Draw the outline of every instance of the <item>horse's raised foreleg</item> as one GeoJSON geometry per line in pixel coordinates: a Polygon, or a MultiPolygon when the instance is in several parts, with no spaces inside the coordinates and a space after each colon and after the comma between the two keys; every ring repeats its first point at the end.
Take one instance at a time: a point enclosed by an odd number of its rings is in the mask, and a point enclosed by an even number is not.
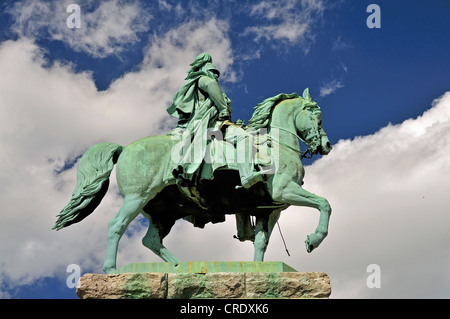
{"type": "Polygon", "coordinates": [[[131,221],[135,219],[135,218],[141,210],[145,203],[144,199],[138,196],[126,196],[124,201],[119,211],[113,219],[109,222],[108,229],[108,239],[106,252],[106,256],[104,264],[103,269],[105,273],[114,273],[116,270],[116,262],[118,245],[121,238],[127,227],[131,221]]]}
{"type": "Polygon", "coordinates": [[[278,191],[274,191],[273,199],[285,203],[296,206],[304,206],[316,208],[320,211],[319,223],[314,233],[310,234],[305,241],[307,251],[309,252],[318,247],[327,235],[328,233],[328,226],[331,213],[331,207],[326,199],[304,190],[301,186],[294,182],[290,182],[290,183],[278,191]]]}
{"type": "Polygon", "coordinates": [[[168,262],[179,262],[180,260],[169,251],[162,243],[163,238],[168,234],[173,224],[167,225],[168,224],[163,225],[155,222],[150,215],[144,213],[143,215],[147,218],[149,222],[149,226],[148,230],[146,234],[142,240],[143,245],[148,248],[165,261],[168,262]]]}

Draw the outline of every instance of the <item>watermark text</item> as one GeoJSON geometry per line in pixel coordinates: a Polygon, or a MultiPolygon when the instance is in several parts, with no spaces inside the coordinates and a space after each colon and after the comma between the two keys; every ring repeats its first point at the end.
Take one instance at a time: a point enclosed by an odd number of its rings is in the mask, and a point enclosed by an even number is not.
{"type": "Polygon", "coordinates": [[[371,289],[376,288],[381,288],[381,268],[379,265],[375,264],[371,264],[367,266],[367,273],[371,273],[370,274],[367,278],[366,283],[367,287],[371,289]]]}
{"type": "Polygon", "coordinates": [[[69,273],[70,273],[67,278],[66,283],[67,287],[71,289],[76,288],[77,284],[81,274],[81,269],[79,265],[75,264],[71,264],[67,266],[66,272],[69,273]]]}
{"type": "Polygon", "coordinates": [[[367,27],[371,29],[376,28],[381,28],[381,9],[379,5],[375,4],[370,4],[369,6],[368,4],[366,11],[367,13],[371,13],[367,18],[366,23],[367,27]]]}
{"type": "Polygon", "coordinates": [[[67,13],[71,13],[67,18],[66,23],[67,27],[71,29],[78,28],[76,29],[81,28],[81,10],[79,5],[75,4],[69,4],[67,7],[66,11],[67,13]]]}

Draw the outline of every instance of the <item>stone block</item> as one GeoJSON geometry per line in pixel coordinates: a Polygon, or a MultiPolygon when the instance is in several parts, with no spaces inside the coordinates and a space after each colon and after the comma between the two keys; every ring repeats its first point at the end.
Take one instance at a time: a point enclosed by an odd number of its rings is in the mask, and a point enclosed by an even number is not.
{"type": "Polygon", "coordinates": [[[158,299],[162,299],[166,298],[167,280],[167,275],[162,273],[136,273],[132,274],[86,274],[81,277],[78,282],[76,292],[77,296],[81,299],[148,299],[153,298],[158,299]]]}
{"type": "Polygon", "coordinates": [[[322,272],[284,272],[282,273],[247,273],[245,282],[246,290],[246,298],[281,298],[285,299],[302,298],[328,298],[331,293],[331,287],[328,275],[322,272]]]}
{"type": "Polygon", "coordinates": [[[245,298],[245,273],[170,273],[168,276],[168,290],[167,299],[190,299],[205,298],[224,299],[245,298]]]}
{"type": "Polygon", "coordinates": [[[306,298],[328,298],[331,293],[331,287],[329,278],[324,272],[290,272],[268,273],[256,273],[247,272],[225,273],[146,273],[102,274],[86,274],[79,279],[76,292],[80,299],[240,299],[244,298],[251,299],[260,298],[283,299],[306,298]]]}

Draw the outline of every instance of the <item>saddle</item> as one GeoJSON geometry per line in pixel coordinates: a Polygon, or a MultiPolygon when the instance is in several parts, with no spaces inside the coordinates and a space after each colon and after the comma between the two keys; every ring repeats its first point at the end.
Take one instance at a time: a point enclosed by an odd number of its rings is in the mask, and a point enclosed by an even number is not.
{"type": "Polygon", "coordinates": [[[240,122],[234,123],[230,121],[225,121],[218,124],[214,129],[209,132],[209,142],[204,161],[200,166],[196,175],[192,180],[177,179],[176,185],[181,196],[183,211],[187,212],[187,216],[182,218],[192,223],[196,227],[203,228],[205,224],[224,222],[226,214],[235,214],[236,218],[237,236],[234,237],[241,241],[254,239],[254,227],[251,222],[250,216],[262,213],[269,213],[283,205],[273,202],[268,192],[265,184],[269,176],[275,172],[271,151],[270,139],[265,130],[256,131],[252,127],[244,125],[240,122]],[[240,129],[252,137],[252,145],[246,145],[247,156],[252,162],[256,170],[262,174],[263,178],[250,189],[245,189],[235,186],[240,184],[240,177],[238,163],[244,157],[238,153],[244,149],[238,147],[236,132],[243,133],[240,129]]]}
{"type": "MultiPolygon", "coordinates": [[[[268,138],[267,129],[255,130],[252,126],[244,125],[243,121],[239,120],[234,123],[229,120],[218,122],[217,129],[212,131],[211,140],[209,147],[210,152],[205,157],[206,164],[211,164],[213,171],[219,169],[238,170],[237,162],[245,160],[253,162],[257,170],[270,175],[270,167],[272,164],[270,138],[268,138]],[[245,138],[244,134],[247,134],[251,139],[253,143],[251,144],[240,145],[240,141],[245,138]],[[219,138],[213,134],[220,130],[219,138]]],[[[202,174],[204,178],[206,174],[202,174]]]]}

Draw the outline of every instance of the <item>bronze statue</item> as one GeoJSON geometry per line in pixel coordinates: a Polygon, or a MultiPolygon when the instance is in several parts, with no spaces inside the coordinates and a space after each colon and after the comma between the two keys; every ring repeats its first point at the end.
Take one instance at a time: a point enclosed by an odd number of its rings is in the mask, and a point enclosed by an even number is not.
{"type": "Polygon", "coordinates": [[[248,126],[230,122],[230,101],[222,91],[217,81],[220,74],[208,54],[202,53],[191,65],[185,85],[176,94],[168,112],[179,120],[176,128],[167,134],[142,138],[125,147],[112,143],[100,143],[89,148],[78,162],[77,184],[70,201],[58,216],[54,229],[58,230],[84,219],[99,205],[108,188],[110,174],[115,163],[117,182],[124,201],[118,213],[109,223],[106,257],[103,269],[107,273],[115,273],[118,243],[130,222],[141,212],[149,221],[149,227],[142,243],[168,263],[180,261],[163,244],[163,239],[170,231],[176,220],[183,218],[200,228],[208,223],[224,222],[226,214],[235,214],[239,240],[253,240],[255,249],[254,261],[262,261],[272,230],[282,211],[291,205],[314,207],[320,211],[319,223],[314,233],[310,234],[305,241],[307,252],[317,248],[327,235],[331,208],[327,200],[302,189],[304,170],[301,160],[307,154],[329,154],[331,145],[322,126],[321,109],[312,99],[307,88],[300,97],[296,94],[279,94],[258,104],[248,126]],[[299,138],[308,146],[307,152],[300,152],[299,138]],[[255,226],[249,222],[250,216],[255,216],[255,226]],[[239,159],[241,153],[245,153],[243,157],[245,161],[239,159]]]}

